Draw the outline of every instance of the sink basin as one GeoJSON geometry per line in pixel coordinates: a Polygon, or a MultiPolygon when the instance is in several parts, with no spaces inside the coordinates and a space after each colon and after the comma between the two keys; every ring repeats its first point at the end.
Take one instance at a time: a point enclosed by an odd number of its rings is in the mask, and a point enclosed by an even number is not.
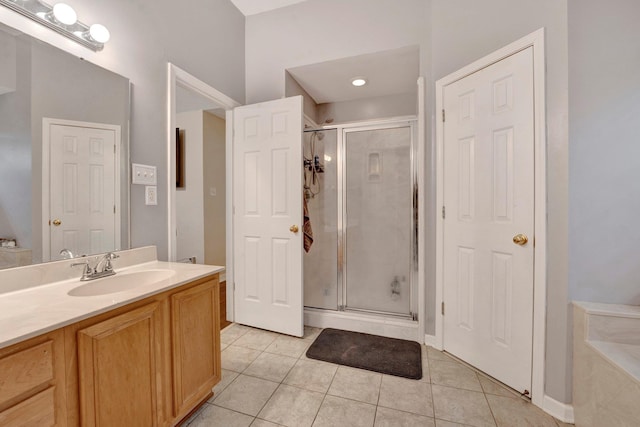
{"type": "Polygon", "coordinates": [[[87,282],[70,290],[67,295],[74,296],[96,296],[109,294],[126,291],[136,288],[157,283],[168,279],[176,273],[171,270],[155,269],[157,270],[148,270],[126,273],[118,273],[115,275],[87,282]]]}

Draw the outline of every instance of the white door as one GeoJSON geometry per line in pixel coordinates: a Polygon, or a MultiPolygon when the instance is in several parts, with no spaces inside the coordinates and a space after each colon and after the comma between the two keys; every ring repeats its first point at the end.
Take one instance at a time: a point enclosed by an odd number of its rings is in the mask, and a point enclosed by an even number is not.
{"type": "Polygon", "coordinates": [[[100,253],[116,249],[117,234],[119,231],[116,227],[116,154],[116,134],[115,130],[53,124],[49,128],[50,153],[49,178],[49,209],[50,255],[51,259],[59,259],[59,253],[64,248],[71,250],[76,255],[100,253]]]}
{"type": "Polygon", "coordinates": [[[302,223],[302,96],[255,104],[234,109],[233,163],[233,173],[235,322],[296,336],[303,336],[302,223]]]}
{"type": "Polygon", "coordinates": [[[534,125],[533,48],[528,48],[444,87],[444,215],[444,349],[522,393],[531,390],[533,321],[534,205],[534,125]]]}

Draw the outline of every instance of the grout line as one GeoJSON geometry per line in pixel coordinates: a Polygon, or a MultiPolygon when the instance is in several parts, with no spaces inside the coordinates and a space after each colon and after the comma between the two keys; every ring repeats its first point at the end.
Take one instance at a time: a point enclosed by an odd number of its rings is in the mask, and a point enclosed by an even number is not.
{"type": "MultiPolygon", "coordinates": [[[[493,419],[496,426],[498,425],[494,412],[488,400],[487,396],[482,387],[482,385],[481,384],[481,388],[483,391],[482,393],[485,400],[489,409],[493,419]]],[[[479,383],[479,378],[477,378],[478,374],[476,372],[476,377],[479,383]]]]}

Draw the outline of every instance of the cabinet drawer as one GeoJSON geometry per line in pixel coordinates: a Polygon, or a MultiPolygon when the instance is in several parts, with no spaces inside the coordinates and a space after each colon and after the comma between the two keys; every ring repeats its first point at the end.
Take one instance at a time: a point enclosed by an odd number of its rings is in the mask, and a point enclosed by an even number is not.
{"type": "Polygon", "coordinates": [[[50,340],[33,347],[23,350],[0,359],[0,405],[33,389],[40,386],[49,384],[53,379],[53,342],[50,340]]]}
{"type": "Polygon", "coordinates": [[[46,427],[55,425],[54,391],[55,387],[51,387],[30,398],[0,413],[0,425],[4,427],[25,427],[30,426],[46,427]]]}

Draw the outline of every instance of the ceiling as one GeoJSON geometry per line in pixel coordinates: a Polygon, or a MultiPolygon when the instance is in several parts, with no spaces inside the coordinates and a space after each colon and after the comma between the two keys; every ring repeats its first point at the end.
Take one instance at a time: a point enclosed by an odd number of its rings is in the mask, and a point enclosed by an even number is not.
{"type": "Polygon", "coordinates": [[[292,76],[318,104],[333,102],[339,102],[383,96],[400,94],[415,93],[417,89],[417,79],[419,75],[419,46],[409,46],[401,48],[292,68],[287,70],[292,76]],[[364,77],[368,82],[364,87],[354,87],[350,81],[355,77],[364,77]]]}
{"type": "Polygon", "coordinates": [[[231,0],[234,5],[246,16],[253,15],[283,7],[302,2],[307,0],[231,0]]]}

